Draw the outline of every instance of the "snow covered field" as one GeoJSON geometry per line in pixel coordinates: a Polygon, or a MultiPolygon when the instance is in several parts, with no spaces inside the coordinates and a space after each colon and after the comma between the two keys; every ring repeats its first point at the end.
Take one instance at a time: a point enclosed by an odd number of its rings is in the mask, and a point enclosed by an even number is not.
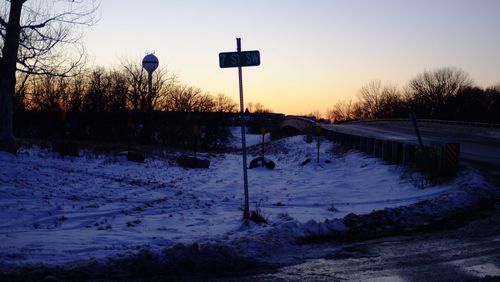
{"type": "MultiPolygon", "coordinates": [[[[149,158],[142,164],[128,162],[124,156],[104,156],[83,152],[81,157],[64,157],[37,147],[21,149],[17,156],[0,152],[0,263],[6,265],[37,263],[57,264],[77,260],[105,257],[134,252],[146,246],[153,249],[184,243],[217,241],[230,243],[236,238],[252,236],[290,221],[306,222],[310,220],[320,221],[342,217],[351,212],[360,214],[383,208],[412,204],[420,200],[430,198],[454,188],[452,184],[421,190],[412,184],[412,176],[402,178],[402,168],[355,152],[334,155],[331,151],[335,145],[323,139],[321,145],[321,162],[316,164],[316,143],[306,143],[302,135],[273,142],[267,146],[267,156],[277,164],[274,170],[259,168],[248,171],[251,209],[259,208],[269,221],[268,225],[241,226],[243,196],[242,163],[240,154],[219,154],[201,155],[211,160],[211,168],[188,170],[176,166],[173,158],[149,158]],[[304,167],[300,164],[307,158],[314,159],[304,167]]],[[[257,148],[249,151],[255,157],[261,153],[257,148]]]]}

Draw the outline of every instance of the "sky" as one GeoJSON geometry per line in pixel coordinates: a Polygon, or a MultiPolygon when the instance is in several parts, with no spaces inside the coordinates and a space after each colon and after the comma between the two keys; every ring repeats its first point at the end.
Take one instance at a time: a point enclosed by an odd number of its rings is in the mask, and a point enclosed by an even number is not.
{"type": "Polygon", "coordinates": [[[324,112],[340,100],[356,100],[360,88],[371,81],[380,80],[384,83],[404,87],[409,80],[421,72],[442,67],[457,67],[468,73],[478,86],[485,87],[500,84],[500,1],[494,0],[318,0],[255,0],[251,1],[223,0],[147,0],[143,1],[121,0],[102,0],[97,15],[99,19],[97,24],[87,29],[84,42],[95,66],[118,67],[121,60],[141,61],[148,52],[154,52],[163,67],[176,74],[183,83],[200,88],[213,95],[222,93],[239,102],[237,69],[219,69],[218,53],[236,50],[236,37],[241,37],[242,50],[260,50],[261,66],[243,68],[244,102],[259,102],[276,112],[288,114],[307,114],[314,111],[324,112]]]}

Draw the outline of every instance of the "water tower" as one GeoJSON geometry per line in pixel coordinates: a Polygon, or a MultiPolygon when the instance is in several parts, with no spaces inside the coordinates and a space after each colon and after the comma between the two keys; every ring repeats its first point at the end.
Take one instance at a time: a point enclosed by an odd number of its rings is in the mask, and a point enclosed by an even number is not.
{"type": "Polygon", "coordinates": [[[148,93],[151,98],[152,95],[152,73],[157,69],[159,65],[159,61],[157,57],[153,54],[152,53],[145,56],[142,61],[142,65],[144,69],[148,72],[148,93]]]}

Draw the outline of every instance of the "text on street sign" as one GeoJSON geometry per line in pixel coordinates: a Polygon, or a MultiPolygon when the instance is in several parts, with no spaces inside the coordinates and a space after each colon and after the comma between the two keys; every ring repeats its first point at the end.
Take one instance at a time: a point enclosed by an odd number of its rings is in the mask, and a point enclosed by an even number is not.
{"type": "Polygon", "coordinates": [[[256,66],[260,65],[260,52],[256,50],[251,51],[233,52],[225,52],[219,53],[219,64],[221,68],[241,67],[252,66],[256,66]]]}

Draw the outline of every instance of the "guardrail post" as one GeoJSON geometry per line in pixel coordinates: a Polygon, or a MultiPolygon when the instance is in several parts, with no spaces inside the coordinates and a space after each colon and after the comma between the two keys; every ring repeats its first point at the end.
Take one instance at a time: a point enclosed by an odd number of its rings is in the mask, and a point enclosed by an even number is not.
{"type": "Polygon", "coordinates": [[[397,163],[398,156],[397,155],[397,142],[393,141],[390,142],[391,156],[391,162],[393,163],[397,163]]]}
{"type": "Polygon", "coordinates": [[[415,150],[414,145],[410,144],[404,144],[403,147],[403,164],[406,165],[407,165],[414,161],[414,152],[415,150]]]}
{"type": "Polygon", "coordinates": [[[366,151],[366,153],[371,154],[373,153],[373,149],[374,147],[373,142],[374,144],[374,139],[372,138],[367,138],[366,151]]]}
{"type": "Polygon", "coordinates": [[[365,137],[360,137],[360,149],[362,152],[366,152],[366,142],[367,138],[365,137]]]}
{"type": "Polygon", "coordinates": [[[450,177],[456,174],[459,168],[460,152],[460,143],[446,143],[441,149],[440,169],[442,176],[446,177],[450,177]]]}
{"type": "Polygon", "coordinates": [[[402,143],[401,143],[397,141],[393,141],[393,156],[392,158],[394,163],[398,164],[402,163],[402,151],[403,151],[402,147],[402,143]]]}
{"type": "Polygon", "coordinates": [[[354,136],[354,147],[356,150],[360,150],[361,146],[361,137],[359,136],[354,136]]]}
{"type": "Polygon", "coordinates": [[[382,158],[386,161],[391,161],[392,159],[392,152],[391,145],[392,143],[393,142],[384,140],[383,142],[382,140],[382,158]]]}
{"type": "Polygon", "coordinates": [[[380,145],[381,141],[376,139],[374,139],[374,151],[373,153],[375,157],[380,157],[381,155],[380,145]]]}

